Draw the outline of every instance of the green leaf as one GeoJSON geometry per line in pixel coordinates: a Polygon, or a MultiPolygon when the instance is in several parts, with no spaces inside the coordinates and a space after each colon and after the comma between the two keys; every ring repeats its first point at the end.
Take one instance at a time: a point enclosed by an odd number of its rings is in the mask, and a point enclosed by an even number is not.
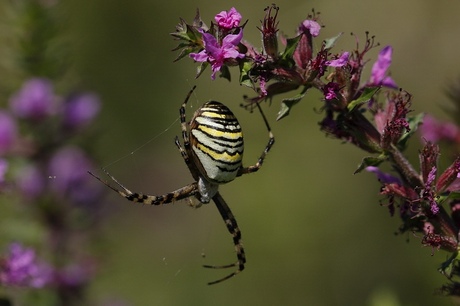
{"type": "Polygon", "coordinates": [[[458,192],[450,192],[443,195],[438,195],[436,201],[439,204],[437,205],[442,205],[447,201],[458,200],[460,197],[460,193],[458,192]]]}
{"type": "Polygon", "coordinates": [[[180,50],[180,51],[179,55],[175,58],[173,62],[176,62],[193,52],[194,50],[188,47],[183,45],[184,44],[180,44],[178,47],[173,50],[173,51],[180,50]]]}
{"type": "Polygon", "coordinates": [[[292,107],[296,104],[304,97],[306,93],[302,93],[304,94],[299,94],[293,97],[284,99],[281,102],[281,106],[279,112],[278,112],[276,120],[279,120],[287,116],[289,113],[292,107]]]}
{"type": "Polygon", "coordinates": [[[254,84],[251,78],[250,77],[249,73],[252,67],[252,63],[248,61],[243,61],[245,62],[240,63],[240,84],[248,87],[254,89],[254,84]]]}
{"type": "Polygon", "coordinates": [[[367,156],[369,157],[364,157],[361,162],[361,163],[355,171],[354,174],[356,174],[360,172],[369,166],[377,166],[381,163],[386,160],[386,157],[385,156],[381,156],[377,157],[367,156]]]}
{"type": "Polygon", "coordinates": [[[298,37],[290,38],[286,39],[286,47],[284,51],[281,56],[281,59],[284,60],[291,60],[293,59],[293,55],[296,49],[301,37],[301,35],[296,36],[298,37]]]}
{"type": "Polygon", "coordinates": [[[459,257],[459,252],[455,252],[450,256],[451,257],[444,262],[443,262],[438,270],[438,271],[449,279],[450,279],[456,274],[454,274],[456,269],[458,269],[459,257]]]}
{"type": "Polygon", "coordinates": [[[324,40],[324,46],[325,50],[329,50],[334,46],[337,41],[343,34],[343,32],[342,32],[337,35],[337,36],[330,38],[324,40]]]}
{"type": "Polygon", "coordinates": [[[187,27],[186,35],[187,39],[192,42],[196,42],[195,43],[201,40],[202,40],[202,34],[194,27],[187,24],[186,29],[187,27]]]}
{"type": "Polygon", "coordinates": [[[223,65],[222,66],[220,70],[220,77],[223,78],[227,79],[230,83],[231,81],[231,76],[230,71],[228,67],[229,66],[223,65]]]}
{"type": "Polygon", "coordinates": [[[364,88],[363,92],[359,98],[350,102],[347,107],[349,111],[352,111],[354,108],[359,106],[369,101],[373,96],[380,88],[381,87],[368,87],[364,88]]]}
{"type": "Polygon", "coordinates": [[[197,79],[203,72],[209,64],[208,62],[202,62],[197,68],[197,72],[195,78],[197,79]]]}

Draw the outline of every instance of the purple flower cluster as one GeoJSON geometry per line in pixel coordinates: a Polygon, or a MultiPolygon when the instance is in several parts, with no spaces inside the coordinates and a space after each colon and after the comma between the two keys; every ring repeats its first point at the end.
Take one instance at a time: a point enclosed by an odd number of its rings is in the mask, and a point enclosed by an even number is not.
{"type": "Polygon", "coordinates": [[[203,25],[195,28],[195,34],[202,38],[197,43],[201,50],[198,52],[189,52],[189,56],[195,61],[204,64],[211,64],[212,73],[210,78],[215,79],[216,72],[219,72],[224,65],[234,65],[239,63],[235,60],[244,58],[245,54],[239,52],[239,45],[243,36],[243,27],[240,27],[241,15],[235,8],[232,8],[228,11],[223,11],[216,15],[215,18],[216,24],[213,24],[211,30],[207,31],[207,27],[203,25]]]}
{"type": "MultiPolygon", "coordinates": [[[[211,79],[220,70],[221,76],[230,80],[229,66],[239,66],[239,83],[255,90],[256,96],[252,98],[245,97],[248,109],[253,109],[253,103],[270,100],[276,95],[298,91],[292,96],[282,100],[277,120],[286,117],[294,105],[301,101],[313,88],[323,94],[321,112],[324,117],[319,123],[322,131],[346,143],[351,143],[371,155],[364,157],[356,172],[366,170],[375,174],[382,185],[381,194],[386,198],[390,212],[393,216],[398,208],[402,223],[400,232],[423,233],[421,243],[435,250],[442,249],[452,253],[452,257],[442,264],[441,272],[451,281],[451,285],[443,288],[449,294],[460,295],[460,262],[457,257],[460,246],[460,157],[453,158],[450,165],[441,173],[439,163],[440,149],[436,143],[441,141],[449,143],[458,149],[460,143],[460,128],[454,124],[439,121],[430,116],[411,115],[412,94],[400,89],[388,70],[392,62],[393,48],[388,45],[381,49],[371,67],[370,76],[366,81],[361,80],[368,61],[367,54],[380,45],[367,32],[363,46],[357,37],[355,50],[333,53],[332,49],[342,34],[313,43],[320,34],[322,25],[315,10],[301,22],[294,37],[278,37],[278,7],[274,4],[265,9],[264,17],[258,29],[262,35],[262,47],[257,48],[242,39],[244,25],[240,27],[241,15],[235,8],[217,14],[214,19],[217,23],[208,28],[203,24],[198,13],[192,25],[183,21],[172,35],[181,42],[176,50],[180,50],[179,60],[187,55],[201,64],[197,78],[209,63],[212,69],[211,79]],[[403,153],[410,139],[419,127],[425,144],[419,155],[419,171],[407,160],[403,153]],[[379,167],[384,163],[389,163],[395,174],[384,173],[379,167]],[[283,44],[284,48],[279,47],[278,40],[283,44]]],[[[460,89],[450,92],[456,103],[460,102],[460,89]]],[[[459,156],[458,150],[452,156],[459,156]]]]}
{"type": "MultiPolygon", "coordinates": [[[[95,204],[100,201],[104,189],[87,174],[94,164],[89,152],[92,144],[86,138],[91,131],[91,126],[99,112],[101,105],[98,96],[90,92],[74,92],[70,94],[61,94],[59,88],[71,87],[70,80],[77,80],[82,83],[65,65],[71,62],[68,52],[67,40],[62,40],[62,25],[57,23],[62,19],[58,18],[56,1],[43,1],[27,0],[18,5],[7,5],[12,14],[14,27],[5,23],[5,29],[15,29],[16,33],[13,53],[15,59],[6,59],[13,75],[30,77],[16,87],[8,88],[6,83],[2,85],[4,96],[0,116],[0,193],[8,193],[9,197],[2,212],[3,218],[16,219],[13,223],[17,228],[9,231],[10,236],[3,238],[13,241],[25,241],[38,247],[33,249],[18,242],[11,243],[7,249],[0,253],[0,287],[18,287],[42,290],[15,290],[23,304],[87,305],[86,288],[94,275],[95,265],[94,254],[91,249],[101,206],[95,204]],[[24,222],[34,224],[24,228],[24,222]],[[17,205],[23,205],[19,210],[17,205]]],[[[1,295],[2,304],[13,304],[8,295],[14,290],[8,290],[1,295]]],[[[5,73],[5,79],[11,77],[5,73]]]]}
{"type": "Polygon", "coordinates": [[[0,258],[0,284],[7,286],[29,287],[36,288],[41,288],[48,285],[52,282],[53,271],[50,265],[43,262],[38,259],[34,250],[30,248],[25,247],[19,243],[12,243],[9,247],[8,251],[3,258],[0,258]]]}
{"type": "Polygon", "coordinates": [[[65,143],[91,123],[100,109],[100,103],[97,97],[91,93],[74,94],[67,98],[63,98],[56,94],[51,80],[42,78],[34,78],[25,82],[21,88],[10,97],[9,109],[0,110],[0,160],[3,166],[0,175],[0,179],[5,179],[7,159],[24,159],[21,168],[13,169],[16,179],[16,185],[24,196],[31,199],[37,198],[47,192],[47,186],[56,194],[69,196],[72,201],[80,202],[96,196],[97,192],[86,174],[87,170],[92,168],[92,163],[90,159],[81,149],[70,146],[65,143]],[[20,131],[19,126],[26,126],[20,131]],[[81,194],[85,195],[83,200],[81,194]]]}
{"type": "Polygon", "coordinates": [[[221,69],[225,62],[231,59],[243,58],[245,55],[239,52],[237,48],[236,48],[240,42],[242,38],[243,31],[241,29],[238,34],[234,35],[230,34],[226,35],[222,40],[221,45],[213,35],[207,33],[203,33],[203,38],[204,50],[198,53],[191,53],[189,56],[197,62],[206,62],[211,64],[212,72],[211,78],[215,80],[215,74],[221,69]]]}
{"type": "Polygon", "coordinates": [[[187,55],[197,62],[201,63],[197,76],[201,75],[204,68],[210,63],[212,71],[211,77],[214,81],[217,72],[221,71],[221,76],[230,80],[229,66],[236,66],[240,68],[240,83],[253,89],[259,95],[246,100],[251,103],[257,103],[266,99],[270,99],[275,95],[300,89],[300,93],[294,97],[283,100],[278,117],[280,119],[288,115],[290,108],[304,97],[308,89],[315,87],[323,92],[326,100],[340,101],[345,105],[362,95],[364,88],[377,87],[397,88],[396,84],[388,74],[388,69],[391,63],[392,50],[391,45],[383,48],[373,66],[370,79],[365,84],[360,83],[362,71],[367,60],[363,56],[374,47],[373,40],[368,38],[362,51],[344,52],[340,55],[331,54],[330,50],[340,35],[331,39],[326,43],[322,43],[320,49],[315,53],[313,47],[313,40],[319,36],[322,27],[315,11],[299,24],[295,38],[281,37],[279,38],[284,45],[284,51],[278,47],[278,7],[274,5],[265,8],[265,15],[258,30],[262,33],[263,48],[259,49],[253,46],[249,42],[242,40],[244,25],[240,26],[241,14],[234,8],[218,13],[214,18],[216,24],[212,23],[211,27],[205,26],[198,14],[193,23],[189,25],[184,21],[176,27],[176,32],[171,34],[182,43],[176,48],[181,51],[177,60],[187,55]],[[333,80],[321,79],[329,68],[335,69],[333,80]]]}
{"type": "Polygon", "coordinates": [[[31,79],[24,83],[21,89],[10,98],[10,110],[19,118],[39,121],[51,116],[56,113],[57,98],[54,93],[53,85],[48,79],[37,78],[31,79]]]}
{"type": "MultiPolygon", "coordinates": [[[[74,234],[67,224],[77,215],[85,215],[86,220],[94,221],[97,211],[95,205],[102,195],[103,188],[88,175],[87,171],[93,169],[93,162],[84,148],[75,145],[73,139],[80,136],[98,114],[100,103],[98,97],[91,93],[75,93],[65,98],[57,94],[51,81],[44,78],[34,78],[25,82],[19,90],[10,97],[9,109],[0,110],[0,188],[7,188],[15,190],[29,206],[33,206],[32,212],[37,212],[45,230],[49,230],[51,249],[53,256],[62,256],[62,251],[68,248],[74,234]],[[58,238],[65,235],[65,241],[58,238]]],[[[46,264],[38,259],[33,249],[27,248],[18,243],[13,243],[6,254],[0,258],[0,285],[40,288],[46,286],[57,286],[69,293],[88,282],[92,273],[81,264],[78,256],[67,258],[64,266],[57,267],[46,264]]]]}

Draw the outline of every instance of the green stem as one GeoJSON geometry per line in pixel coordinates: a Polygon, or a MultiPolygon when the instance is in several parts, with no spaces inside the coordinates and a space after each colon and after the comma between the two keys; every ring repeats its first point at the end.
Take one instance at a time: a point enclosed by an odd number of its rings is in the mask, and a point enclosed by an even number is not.
{"type": "Polygon", "coordinates": [[[404,156],[396,147],[393,143],[387,151],[387,152],[391,159],[397,167],[401,174],[409,184],[413,187],[418,187],[423,186],[423,182],[421,177],[418,172],[414,169],[410,163],[404,156]]]}

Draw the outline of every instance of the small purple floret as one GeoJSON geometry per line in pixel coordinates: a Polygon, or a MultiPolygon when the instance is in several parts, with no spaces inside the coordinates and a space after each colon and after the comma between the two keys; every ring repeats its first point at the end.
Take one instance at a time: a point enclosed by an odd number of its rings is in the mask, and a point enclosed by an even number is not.
{"type": "Polygon", "coordinates": [[[228,11],[223,11],[218,14],[214,18],[219,27],[227,29],[230,29],[238,27],[240,22],[242,18],[241,14],[233,7],[228,11]]]}
{"type": "Polygon", "coordinates": [[[21,118],[36,120],[40,120],[54,114],[56,110],[56,98],[54,92],[53,84],[49,80],[42,78],[33,78],[24,83],[20,90],[10,98],[10,106],[13,113],[21,118]]]}

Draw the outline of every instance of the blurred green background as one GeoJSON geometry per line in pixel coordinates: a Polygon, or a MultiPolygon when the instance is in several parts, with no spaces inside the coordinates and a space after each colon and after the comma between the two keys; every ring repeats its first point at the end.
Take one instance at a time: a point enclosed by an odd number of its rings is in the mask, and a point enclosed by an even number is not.
{"type": "MultiPolygon", "coordinates": [[[[294,108],[290,116],[280,122],[274,122],[279,105],[278,98],[266,109],[277,141],[261,172],[242,177],[220,189],[238,220],[247,254],[247,269],[235,278],[215,286],[207,286],[206,282],[220,278],[230,271],[202,269],[201,264],[224,264],[236,260],[231,238],[213,203],[195,210],[181,202],[161,207],[144,207],[132,204],[110,193],[106,199],[114,210],[104,222],[103,267],[90,291],[95,300],[120,299],[136,305],[451,305],[453,300],[434,295],[434,291],[446,281],[436,270],[447,254],[421,247],[420,239],[412,235],[394,236],[400,220],[390,217],[387,209],[379,205],[379,185],[371,174],[352,175],[364,153],[351,146],[326,137],[318,129],[319,114],[314,111],[321,106],[318,94],[312,94],[294,108]]],[[[248,21],[244,36],[256,45],[261,41],[257,27],[263,16],[263,9],[272,2],[233,1],[68,0],[63,3],[67,15],[76,67],[87,87],[98,92],[103,99],[103,110],[98,125],[102,135],[95,145],[102,165],[132,190],[155,194],[171,191],[193,181],[173,141],[175,135],[180,135],[177,110],[191,86],[198,85],[187,115],[208,99],[219,100],[233,109],[244,129],[246,140],[245,165],[253,164],[266,144],[268,136],[258,113],[251,114],[239,107],[244,94],[253,94],[250,90],[220,79],[211,82],[209,70],[195,81],[195,65],[188,58],[173,64],[176,53],[170,51],[176,44],[169,35],[181,17],[191,21],[198,6],[206,23],[217,13],[234,5],[248,21]]],[[[290,1],[278,1],[280,28],[288,35],[293,35],[297,25],[314,9],[321,12],[321,19],[325,26],[317,43],[342,31],[346,33],[335,51],[348,50],[356,45],[349,32],[356,33],[363,45],[364,31],[370,31],[382,45],[391,44],[394,48],[392,76],[399,85],[414,95],[413,108],[416,112],[429,112],[442,118],[449,118],[443,110],[449,103],[443,92],[460,74],[458,59],[460,1],[351,1],[290,1]]],[[[410,159],[418,166],[416,153],[421,143],[413,139],[410,159]]],[[[373,61],[377,56],[376,48],[370,55],[373,61]]],[[[238,71],[231,70],[236,80],[238,71]]]]}

